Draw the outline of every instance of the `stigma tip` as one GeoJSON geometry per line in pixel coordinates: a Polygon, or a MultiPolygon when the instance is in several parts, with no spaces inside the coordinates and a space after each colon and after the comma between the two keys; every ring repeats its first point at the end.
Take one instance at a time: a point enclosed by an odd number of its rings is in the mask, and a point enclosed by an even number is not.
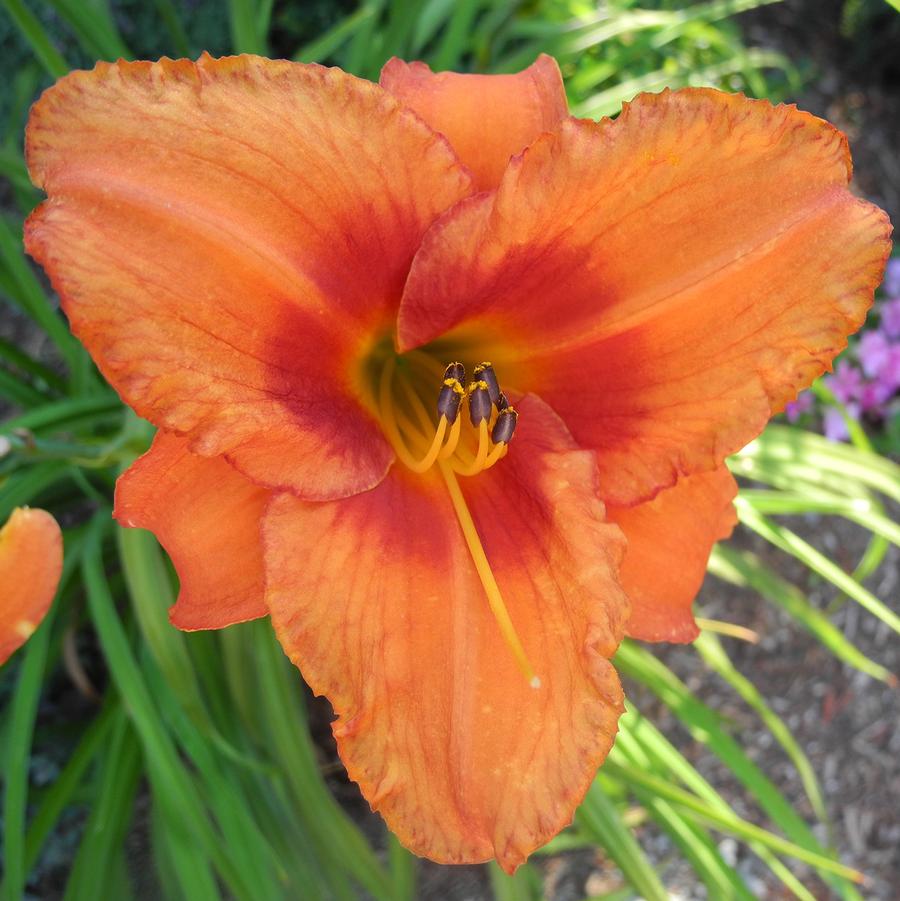
{"type": "Polygon", "coordinates": [[[529,684],[532,689],[538,689],[542,686],[541,679],[536,675],[530,679],[529,684]]]}

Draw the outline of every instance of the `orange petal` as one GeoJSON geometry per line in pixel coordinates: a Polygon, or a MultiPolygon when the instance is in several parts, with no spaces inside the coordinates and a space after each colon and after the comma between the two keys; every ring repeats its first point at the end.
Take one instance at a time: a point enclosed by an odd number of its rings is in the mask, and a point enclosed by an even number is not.
{"type": "Polygon", "coordinates": [[[312,505],[282,493],[270,505],[265,524],[267,598],[278,637],[315,691],[329,697],[339,718],[334,729],[347,771],[404,844],[417,853],[448,864],[497,858],[509,872],[567,823],[613,741],[623,701],[618,680],[609,661],[622,636],[629,606],[614,577],[623,546],[618,528],[605,524],[603,506],[597,500],[594,455],[575,449],[556,416],[534,397],[522,402],[519,430],[506,458],[486,473],[460,482],[511,617],[542,686],[533,689],[516,665],[491,613],[441,475],[433,471],[420,477],[397,465],[377,489],[345,500],[312,505]]]}
{"type": "Polygon", "coordinates": [[[116,485],[115,516],[122,526],[144,528],[153,532],[170,556],[180,578],[180,593],[170,612],[170,621],[183,630],[215,629],[266,615],[261,537],[261,520],[270,492],[251,483],[222,458],[202,458],[189,452],[186,440],[159,431],[150,450],[138,460],[120,477],[116,485]]]}
{"type": "Polygon", "coordinates": [[[112,384],[136,411],[164,429],[189,437],[192,450],[205,456],[227,455],[243,472],[266,486],[285,486],[310,499],[331,498],[370,488],[384,476],[393,454],[360,398],[358,360],[374,339],[390,332],[410,261],[425,229],[439,212],[470,190],[470,180],[444,141],[380,87],[335,70],[245,56],[220,60],[100,63],[93,71],[72,73],[46,92],[32,110],[26,139],[30,176],[51,198],[32,215],[26,229],[26,248],[47,270],[73,327],[112,384]]]}
{"type": "Polygon", "coordinates": [[[418,114],[433,128],[447,137],[460,159],[473,173],[478,190],[492,190],[498,185],[511,157],[525,148],[541,133],[554,130],[567,115],[567,101],[559,66],[552,57],[542,54],[530,67],[516,74],[496,75],[473,75],[450,72],[435,73],[423,62],[408,63],[394,57],[382,69],[380,84],[418,114]]]}
{"type": "Polygon", "coordinates": [[[879,209],[854,197],[847,188],[850,168],[845,138],[827,123],[796,110],[702,88],[638,97],[615,122],[567,121],[555,135],[542,137],[511,165],[497,194],[463,201],[428,233],[414,263],[401,308],[399,339],[403,349],[422,344],[453,328],[484,344],[484,353],[516,387],[537,392],[562,416],[578,443],[598,450],[603,498],[617,505],[630,505],[674,484],[679,476],[713,469],[760,431],[770,415],[824,370],[865,318],[889,248],[889,221],[879,209]]]}
{"type": "Polygon", "coordinates": [[[620,572],[621,582],[631,602],[631,614],[627,628],[628,636],[649,641],[687,642],[696,638],[698,631],[691,612],[692,603],[703,581],[710,552],[715,542],[728,537],[737,521],[732,501],[737,493],[737,485],[725,466],[716,470],[680,479],[674,487],[661,492],[651,501],[628,508],[611,506],[607,508],[608,519],[620,526],[627,539],[627,550],[620,572]]]}
{"type": "Polygon", "coordinates": [[[43,619],[54,598],[62,572],[63,554],[62,534],[56,521],[50,514],[40,509],[16,508],[0,531],[0,666],[31,636],[43,619]]]}

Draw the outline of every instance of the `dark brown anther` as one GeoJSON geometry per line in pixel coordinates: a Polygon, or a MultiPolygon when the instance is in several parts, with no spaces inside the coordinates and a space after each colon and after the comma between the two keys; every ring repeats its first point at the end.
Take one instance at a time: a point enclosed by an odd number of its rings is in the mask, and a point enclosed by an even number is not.
{"type": "Polygon", "coordinates": [[[453,424],[458,416],[460,405],[465,394],[463,387],[456,378],[445,378],[439,393],[437,404],[438,415],[446,417],[449,424],[453,424]]]}
{"type": "Polygon", "coordinates": [[[483,381],[486,383],[491,402],[496,404],[501,394],[500,387],[493,367],[490,362],[482,362],[475,366],[473,372],[473,380],[478,381],[483,381]]]}
{"type": "Polygon", "coordinates": [[[495,403],[498,412],[501,412],[507,409],[510,405],[508,400],[505,394],[501,390],[499,397],[495,403]]]}
{"type": "Polygon", "coordinates": [[[514,407],[509,406],[500,412],[492,430],[491,437],[493,444],[499,444],[501,443],[508,444],[513,436],[517,424],[518,414],[514,407]]]}
{"type": "Polygon", "coordinates": [[[454,379],[460,383],[460,385],[465,383],[466,374],[464,365],[459,362],[451,362],[446,368],[444,375],[444,379],[454,379]]]}
{"type": "Polygon", "coordinates": [[[487,382],[483,380],[479,380],[469,384],[468,394],[470,418],[473,426],[479,426],[481,422],[490,420],[492,405],[487,382]]]}

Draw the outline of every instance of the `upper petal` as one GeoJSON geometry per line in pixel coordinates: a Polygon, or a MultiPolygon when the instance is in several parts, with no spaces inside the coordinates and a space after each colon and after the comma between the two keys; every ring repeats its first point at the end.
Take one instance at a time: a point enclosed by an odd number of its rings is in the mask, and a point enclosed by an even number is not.
{"type": "Polygon", "coordinates": [[[485,344],[510,381],[539,394],[561,415],[580,444],[598,449],[603,497],[620,506],[647,499],[682,475],[711,469],[759,432],[770,415],[825,369],[863,320],[888,254],[890,226],[884,213],[848,192],[849,158],[844,137],[827,123],[796,110],[706,89],[640,96],[613,122],[567,121],[555,135],[542,137],[508,168],[498,194],[465,200],[430,230],[414,263],[399,316],[400,345],[408,349],[454,328],[485,344]]]}
{"type": "Polygon", "coordinates": [[[395,57],[388,61],[382,70],[380,84],[417,113],[433,128],[447,137],[461,160],[473,173],[478,190],[492,190],[498,185],[511,157],[525,148],[541,133],[553,131],[568,114],[566,94],[558,65],[552,57],[542,54],[530,67],[516,74],[484,75],[443,72],[435,73],[423,62],[408,63],[395,57]]]}
{"type": "Polygon", "coordinates": [[[186,440],[159,431],[149,451],[139,459],[117,480],[114,517],[124,526],[152,530],[171,558],[181,582],[177,603],[169,610],[172,624],[184,630],[214,629],[266,615],[260,521],[271,493],[249,481],[222,458],[203,458],[189,452],[186,440]]]}
{"type": "Polygon", "coordinates": [[[631,613],[627,628],[627,635],[641,640],[684,642],[693,640],[699,633],[690,608],[704,578],[710,553],[715,542],[729,537],[737,520],[733,502],[738,488],[728,469],[723,466],[716,470],[681,478],[674,487],[662,491],[653,500],[631,507],[607,506],[607,517],[622,529],[627,539],[627,549],[620,573],[621,582],[631,602],[631,613]]]}
{"type": "Polygon", "coordinates": [[[604,522],[592,454],[575,450],[555,415],[533,397],[521,405],[520,429],[507,457],[491,470],[461,484],[488,559],[525,650],[542,684],[533,689],[517,667],[491,613],[443,480],[436,472],[420,477],[397,465],[377,489],[345,500],[311,505],[284,494],[272,501],[265,523],[267,598],[279,639],[314,690],[329,697],[339,718],[334,729],[347,771],[402,841],[415,852],[442,862],[474,862],[496,857],[509,871],[571,820],[574,809],[612,743],[622,705],[621,687],[608,660],[621,639],[629,606],[614,577],[623,546],[619,531],[604,522]]]}
{"type": "Polygon", "coordinates": [[[54,598],[62,572],[63,554],[62,534],[56,520],[48,513],[40,509],[16,508],[0,531],[0,666],[31,636],[46,614],[54,598]]]}
{"type": "Polygon", "coordinates": [[[50,195],[26,225],[26,248],[48,271],[72,325],[112,384],[139,413],[163,428],[189,437],[193,451],[208,456],[226,454],[243,471],[265,485],[287,487],[310,498],[341,496],[370,487],[382,478],[393,455],[360,399],[359,359],[378,334],[390,332],[410,261],[425,229],[439,212],[470,190],[470,180],[445,141],[379,87],[336,70],[244,56],[220,60],[100,64],[92,71],[72,73],[46,92],[32,110],[27,135],[28,164],[33,180],[50,195]]]}

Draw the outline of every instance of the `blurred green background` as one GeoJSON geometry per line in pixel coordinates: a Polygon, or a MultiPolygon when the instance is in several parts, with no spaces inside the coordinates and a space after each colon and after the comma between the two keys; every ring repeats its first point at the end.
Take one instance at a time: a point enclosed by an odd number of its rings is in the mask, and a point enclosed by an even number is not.
{"type": "Polygon", "coordinates": [[[898,779],[897,630],[898,530],[895,513],[900,500],[894,396],[877,416],[848,417],[845,444],[817,435],[832,398],[823,384],[817,406],[796,425],[779,422],[729,463],[742,482],[739,534],[715,551],[700,610],[711,622],[694,646],[670,651],[625,642],[616,660],[632,701],[616,746],[571,826],[511,879],[492,866],[449,868],[414,860],[391,838],[344,775],[330,737],[328,704],[311,696],[262,621],[211,634],[176,632],[165,617],[178,583],[151,535],[116,528],[108,516],[115,477],[149,443],[150,429],[122,407],[67,331],[49,287],[21,251],[22,219],[39,200],[23,169],[22,131],[30,102],[54,77],[103,59],[251,52],[333,64],[372,79],[389,56],[426,59],[434,68],[495,72],[518,70],[544,51],[560,60],[573,113],[594,117],[611,115],[639,91],[703,83],[801,105],[836,122],[851,138],[859,174],[856,188],[897,216],[900,211],[900,62],[900,15],[884,0],[829,2],[493,0],[358,3],[278,0],[0,0],[0,207],[0,522],[20,503],[49,508],[66,528],[66,574],[54,609],[34,638],[0,670],[2,898],[393,899],[776,898],[895,898],[900,866],[892,853],[900,837],[889,789],[898,779]]]}

